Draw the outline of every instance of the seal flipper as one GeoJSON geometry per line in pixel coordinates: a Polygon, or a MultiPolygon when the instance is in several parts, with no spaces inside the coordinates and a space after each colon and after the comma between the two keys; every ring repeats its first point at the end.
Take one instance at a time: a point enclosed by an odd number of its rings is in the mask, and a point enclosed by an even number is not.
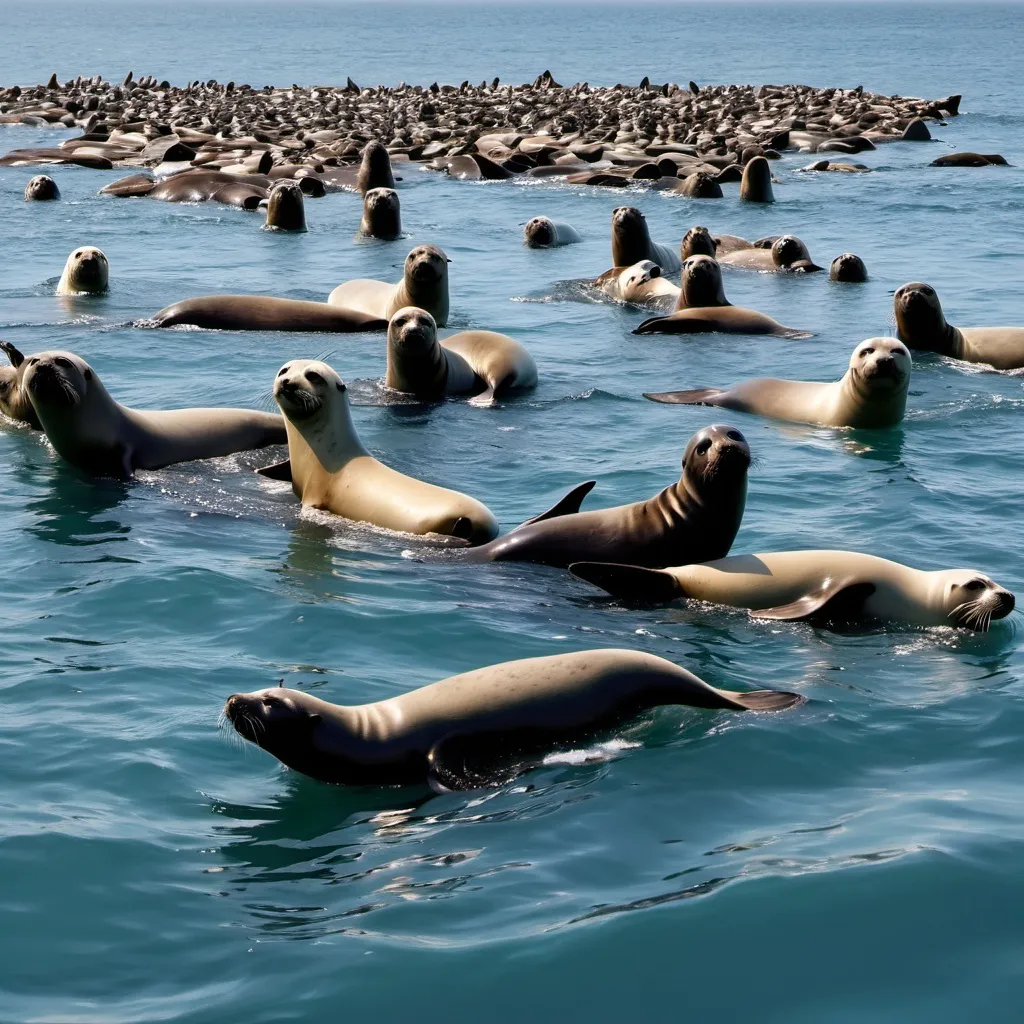
{"type": "Polygon", "coordinates": [[[854,582],[848,578],[827,580],[822,587],[789,604],[766,609],[750,610],[751,617],[785,621],[850,621],[862,616],[864,603],[876,590],[875,584],[870,582],[854,582]]]}
{"type": "Polygon", "coordinates": [[[479,394],[469,399],[469,404],[476,406],[489,406],[495,403],[496,399],[496,386],[492,385],[487,387],[487,389],[479,394]]]}
{"type": "Polygon", "coordinates": [[[661,393],[643,393],[643,397],[655,402],[667,404],[707,405],[716,405],[710,399],[724,394],[723,389],[709,388],[696,389],[661,393]]]}
{"type": "Polygon", "coordinates": [[[715,329],[710,324],[708,320],[695,317],[676,318],[673,314],[668,316],[650,318],[642,322],[632,333],[636,335],[649,334],[677,334],[709,332],[715,329]]]}
{"type": "Polygon", "coordinates": [[[293,482],[290,459],[287,459],[282,462],[262,467],[256,470],[257,473],[268,478],[288,482],[293,482]]]}
{"type": "Polygon", "coordinates": [[[595,562],[577,562],[569,565],[569,572],[574,576],[603,589],[614,597],[645,602],[667,602],[682,596],[678,582],[670,573],[631,565],[595,562]]]}
{"type": "Polygon", "coordinates": [[[741,692],[737,691],[719,690],[719,692],[740,706],[735,710],[762,711],[775,711],[784,710],[804,703],[806,699],[801,695],[790,691],[758,690],[741,692]]]}
{"type": "Polygon", "coordinates": [[[473,735],[452,734],[443,738],[433,745],[427,755],[428,785],[437,792],[445,792],[498,787],[512,780],[536,762],[525,760],[512,733],[482,733],[473,735]]]}
{"type": "Polygon", "coordinates": [[[523,522],[520,526],[530,525],[565,515],[578,513],[583,500],[596,484],[593,479],[580,484],[573,488],[554,505],[544,512],[523,522]]]}
{"type": "Polygon", "coordinates": [[[7,356],[12,366],[17,369],[21,366],[25,359],[25,355],[12,344],[6,341],[0,341],[0,348],[7,356]]]}

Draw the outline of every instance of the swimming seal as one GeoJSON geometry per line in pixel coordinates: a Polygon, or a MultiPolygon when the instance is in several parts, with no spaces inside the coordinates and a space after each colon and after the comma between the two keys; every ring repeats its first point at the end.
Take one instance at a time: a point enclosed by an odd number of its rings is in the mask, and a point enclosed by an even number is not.
{"type": "Polygon", "coordinates": [[[289,181],[278,181],[270,190],[267,202],[265,227],[269,229],[296,232],[303,232],[307,230],[302,189],[296,183],[289,181]]]}
{"type": "Polygon", "coordinates": [[[765,272],[814,272],[823,269],[811,261],[806,245],[799,239],[791,235],[783,235],[772,240],[769,248],[755,247],[729,252],[718,258],[722,264],[765,272]]]}
{"type": "Polygon", "coordinates": [[[970,152],[962,152],[942,156],[932,161],[930,166],[941,167],[975,167],[999,165],[1008,167],[1008,161],[999,154],[981,154],[970,152]]]}
{"type": "Polygon", "coordinates": [[[646,220],[642,212],[634,207],[619,207],[612,212],[612,267],[627,267],[643,260],[650,260],[660,266],[665,273],[673,273],[680,270],[681,262],[678,255],[669,247],[652,241],[649,232],[646,220]]]}
{"type": "Polygon", "coordinates": [[[229,408],[200,408],[165,411],[138,411],[118,404],[105,389],[97,374],[85,361],[69,352],[49,351],[26,358],[23,383],[43,430],[59,456],[91,475],[130,478],[137,469],[151,470],[182,462],[213,458],[285,442],[285,425],[281,417],[264,412],[229,408]]]}
{"type": "Polygon", "coordinates": [[[982,327],[957,329],[946,322],[938,296],[930,285],[912,281],[898,289],[894,296],[894,309],[898,336],[909,348],[933,352],[969,362],[986,364],[1001,370],[1024,368],[1024,327],[982,327]]]}
{"type": "Polygon", "coordinates": [[[363,212],[359,230],[359,234],[384,240],[394,240],[400,237],[402,232],[399,195],[393,188],[375,188],[367,191],[363,197],[363,212]]]}
{"type": "Polygon", "coordinates": [[[373,189],[380,188],[395,189],[396,185],[392,170],[389,153],[385,147],[377,140],[372,140],[366,144],[362,152],[360,165],[356,185],[359,192],[364,195],[373,189]]]}
{"type": "Polygon", "coordinates": [[[808,338],[810,333],[786,327],[762,313],[745,308],[732,306],[725,297],[720,266],[716,260],[707,256],[695,256],[687,259],[683,267],[680,298],[675,312],[667,316],[648,319],[632,332],[636,334],[672,334],[714,332],[755,334],[767,334],[790,338],[808,338]]]}
{"type": "Polygon", "coordinates": [[[413,249],[405,260],[403,280],[396,285],[369,279],[356,279],[337,286],[329,295],[328,303],[359,311],[371,316],[389,320],[398,310],[407,306],[414,306],[428,311],[434,318],[438,327],[446,326],[449,313],[448,258],[440,248],[430,245],[422,245],[413,249]]]}
{"type": "Polygon", "coordinates": [[[46,175],[38,175],[29,180],[24,192],[24,200],[29,201],[51,201],[60,199],[60,192],[54,180],[46,175]]]}
{"type": "Polygon", "coordinates": [[[603,293],[621,302],[667,310],[675,309],[680,297],[680,288],[665,279],[658,264],[647,259],[630,267],[622,268],[611,268],[594,281],[594,286],[603,293]]]}
{"type": "Polygon", "coordinates": [[[320,361],[296,360],[283,365],[274,381],[274,397],[285,416],[289,453],[288,463],[262,469],[264,475],[290,480],[302,504],[340,515],[348,519],[413,534],[434,534],[452,536],[477,544],[491,540],[498,532],[497,520],[486,506],[467,495],[403,475],[374,459],[360,442],[351,418],[346,385],[331,367],[320,361]]]}
{"type": "Polygon", "coordinates": [[[27,424],[38,431],[42,429],[23,382],[26,363],[24,355],[10,342],[0,340],[0,348],[8,357],[10,365],[0,367],[0,411],[13,421],[27,424]]]}
{"type": "Polygon", "coordinates": [[[536,248],[556,247],[581,242],[582,238],[577,230],[567,224],[554,221],[547,217],[539,216],[531,219],[524,227],[524,241],[527,247],[536,248]]]}
{"type": "Polygon", "coordinates": [[[693,255],[705,255],[716,257],[718,246],[706,227],[696,226],[687,231],[680,244],[680,255],[682,262],[693,255]]]}
{"type": "Polygon", "coordinates": [[[352,333],[386,330],[387,320],[361,312],[326,303],[253,295],[212,295],[183,300],[156,313],[152,319],[156,327],[170,327],[178,325],[190,325],[208,329],[352,333]]]}
{"type": "Polygon", "coordinates": [[[334,705],[301,691],[279,687],[229,696],[223,711],[237,733],[296,771],[326,783],[368,785],[427,783],[441,789],[464,789],[496,782],[494,770],[503,760],[506,774],[516,754],[545,751],[592,731],[613,726],[657,705],[676,704],[713,710],[778,711],[800,704],[803,698],[792,692],[764,690],[742,692],[716,689],[683,668],[654,655],[628,650],[602,649],[506,662],[456,675],[383,701],[353,706],[334,705]]]}
{"type": "Polygon", "coordinates": [[[911,373],[911,355],[902,343],[892,338],[873,338],[859,344],[851,355],[846,373],[839,381],[832,383],[816,383],[765,378],[746,381],[727,390],[708,388],[662,393],[645,393],[645,397],[659,403],[714,406],[763,415],[782,420],[840,427],[875,428],[894,426],[903,419],[911,373]]]}
{"type": "Polygon", "coordinates": [[[90,246],[84,246],[72,252],[67,259],[62,275],[56,288],[56,295],[102,294],[108,291],[109,266],[107,258],[100,249],[90,246]]]}
{"type": "Polygon", "coordinates": [[[683,455],[681,478],[651,499],[627,505],[584,512],[562,513],[569,500],[581,500],[594,483],[582,484],[549,513],[536,517],[488,544],[456,555],[461,561],[522,561],[565,567],[573,561],[620,561],[657,567],[706,560],[727,554],[741,522],[745,504],[750,451],[743,435],[732,427],[716,425],[704,428],[691,438],[683,455]]]}
{"type": "Polygon", "coordinates": [[[496,332],[475,330],[460,332],[442,341],[438,342],[436,322],[428,312],[414,307],[406,307],[397,311],[389,325],[385,384],[389,388],[430,400],[438,400],[448,395],[473,394],[471,405],[490,405],[500,395],[512,390],[531,388],[537,384],[537,366],[524,346],[510,337],[496,332]]]}
{"type": "Polygon", "coordinates": [[[703,564],[681,566],[658,571],[640,567],[580,562],[569,567],[573,574],[621,598],[657,603],[686,598],[749,610],[752,617],[784,621],[847,622],[872,619],[926,626],[953,626],[986,632],[992,619],[1007,617],[1015,606],[1015,596],[982,574],[966,568],[926,572],[873,555],[838,550],[804,550],[732,556],[703,564]]]}
{"type": "Polygon", "coordinates": [[[868,276],[865,264],[861,258],[851,253],[843,253],[832,261],[830,266],[829,279],[836,282],[853,283],[861,283],[866,281],[868,276]]]}
{"type": "Polygon", "coordinates": [[[764,156],[755,156],[747,162],[743,170],[740,191],[740,200],[763,203],[774,203],[770,165],[764,156]]]}

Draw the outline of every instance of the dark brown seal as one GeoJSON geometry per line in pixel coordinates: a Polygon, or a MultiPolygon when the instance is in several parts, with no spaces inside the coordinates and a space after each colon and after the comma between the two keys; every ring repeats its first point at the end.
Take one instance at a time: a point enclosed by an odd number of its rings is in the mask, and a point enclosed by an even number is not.
{"type": "Polygon", "coordinates": [[[349,333],[386,330],[389,321],[339,306],[324,303],[254,295],[212,295],[183,300],[160,311],[152,318],[158,327],[190,325],[209,329],[295,331],[349,333]]]}

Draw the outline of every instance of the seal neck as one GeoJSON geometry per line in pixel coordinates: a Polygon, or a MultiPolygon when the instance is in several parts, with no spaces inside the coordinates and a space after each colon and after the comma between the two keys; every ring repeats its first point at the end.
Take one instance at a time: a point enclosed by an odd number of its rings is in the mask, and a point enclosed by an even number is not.
{"type": "Polygon", "coordinates": [[[295,423],[286,415],[285,420],[290,456],[294,464],[304,452],[316,460],[327,473],[332,474],[340,470],[352,459],[369,454],[361,443],[352,421],[348,399],[344,394],[333,396],[315,415],[295,423]]]}

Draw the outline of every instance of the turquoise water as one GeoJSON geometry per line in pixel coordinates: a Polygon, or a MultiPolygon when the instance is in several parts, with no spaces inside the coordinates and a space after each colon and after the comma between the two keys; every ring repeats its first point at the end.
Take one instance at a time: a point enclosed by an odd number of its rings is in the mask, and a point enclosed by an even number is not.
{"type": "MultiPolygon", "coordinates": [[[[984,635],[888,627],[834,634],[705,608],[621,609],[558,570],[522,565],[458,566],[417,561],[407,541],[299,514],[289,490],[251,474],[266,452],[141,475],[131,486],[80,478],[28,430],[0,427],[0,550],[4,554],[0,750],[0,1021],[90,1022],[467,1021],[670,1019],[800,1022],[1019,1020],[1022,979],[1024,676],[1019,612],[984,635]],[[491,662],[594,646],[632,646],[682,662],[715,685],[798,689],[809,703],[785,716],[737,716],[664,708],[618,730],[612,743],[563,755],[500,790],[450,795],[328,788],[290,773],[217,727],[225,696],[283,681],[337,702],[369,701],[491,662]]],[[[793,174],[809,157],[786,156],[772,208],[636,193],[656,239],[675,243],[693,223],[750,237],[795,231],[821,264],[850,249],[869,264],[866,286],[729,272],[728,297],[817,334],[811,339],[633,337],[643,312],[583,302],[566,282],[607,268],[609,215],[623,193],[514,183],[459,183],[413,170],[400,185],[407,240],[353,243],[361,203],[351,194],[307,202],[308,235],[261,233],[258,218],[235,210],[96,197],[115,173],[56,167],[60,204],[21,203],[30,168],[0,168],[0,334],[27,352],[65,346],[87,358],[119,401],[142,406],[267,403],[272,376],[287,358],[324,355],[353,385],[362,440],[397,469],[474,493],[510,528],[586,477],[599,480],[588,505],[640,500],[674,480],[685,440],[708,421],[738,425],[759,459],[735,552],[825,546],[867,550],[926,568],[969,565],[1024,593],[1021,543],[1023,378],[917,356],[906,423],[883,434],[828,430],[643,401],[641,391],[730,383],[755,374],[834,380],[859,339],[891,332],[891,291],[909,279],[933,283],[953,324],[1024,323],[1022,8],[1010,6],[368,7],[100,3],[96,5],[3,5],[5,84],[92,73],[267,82],[529,80],[548,67],[560,81],[807,81],[930,96],[964,93],[963,112],[928,145],[893,145],[859,157],[879,173],[863,176],[793,174]],[[521,338],[541,366],[537,392],[494,409],[381,405],[382,338],[144,330],[131,323],[191,294],[248,290],[316,300],[350,276],[397,279],[405,252],[420,241],[440,244],[451,257],[452,327],[483,326],[521,338]],[[59,300],[51,293],[68,251],[90,242],[110,257],[112,293],[100,300],[59,300]],[[558,251],[526,251],[519,225],[539,212],[573,223],[586,241],[558,251]],[[1004,153],[1013,168],[934,170],[923,165],[952,148],[1004,153]]],[[[50,143],[68,133],[0,127],[0,149],[50,143]]]]}

